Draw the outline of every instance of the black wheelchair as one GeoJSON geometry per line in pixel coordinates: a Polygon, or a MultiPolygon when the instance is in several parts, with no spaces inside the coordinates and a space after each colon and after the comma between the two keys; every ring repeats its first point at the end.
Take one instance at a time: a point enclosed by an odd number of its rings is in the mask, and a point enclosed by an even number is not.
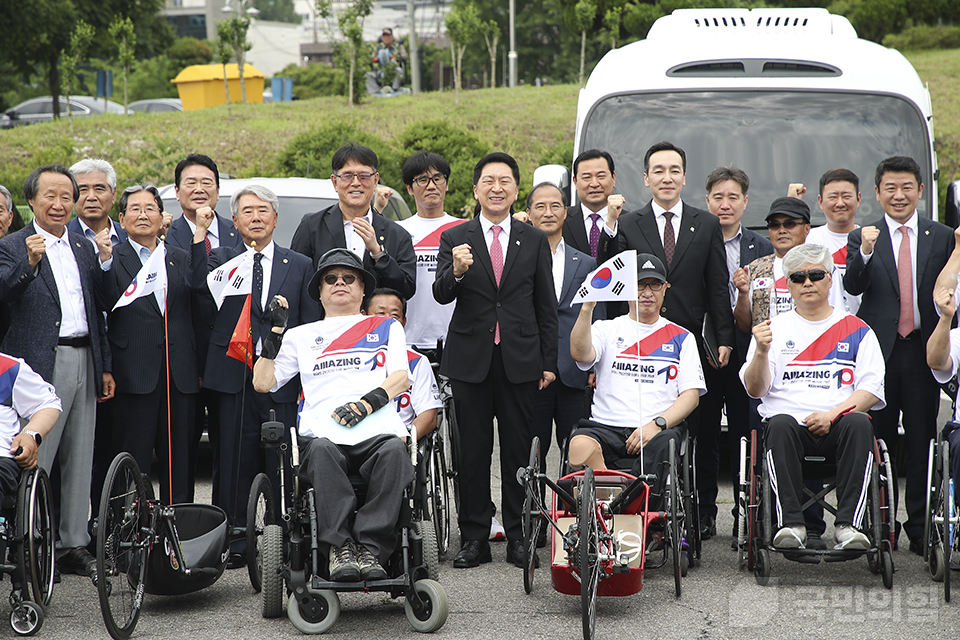
{"type": "Polygon", "coordinates": [[[960,525],[960,515],[957,510],[955,480],[951,471],[952,460],[950,450],[949,434],[960,428],[960,424],[949,422],[935,439],[930,441],[928,460],[926,514],[925,518],[924,555],[932,579],[943,584],[944,601],[949,602],[951,593],[951,563],[955,564],[960,556],[960,541],[958,541],[960,525]]]}
{"type": "Polygon", "coordinates": [[[225,570],[231,541],[248,537],[247,561],[253,585],[256,589],[261,581],[257,554],[259,530],[249,523],[263,523],[272,517],[268,510],[271,503],[269,487],[254,483],[248,507],[248,527],[230,529],[225,511],[216,506],[203,504],[165,505],[156,500],[150,478],[142,473],[130,453],[121,453],[112,461],[104,484],[99,512],[94,524],[97,549],[95,578],[102,615],[109,634],[117,640],[124,640],[132,634],[138,621],[145,593],[160,595],[183,595],[208,587],[217,581],[225,570]]]}
{"type": "MultiPolygon", "coordinates": [[[[416,481],[406,488],[398,522],[399,546],[384,567],[390,578],[365,582],[334,582],[327,579],[327,550],[322,548],[317,536],[317,521],[323,515],[317,513],[315,491],[299,477],[300,464],[295,427],[290,428],[290,446],[285,443],[285,425],[271,420],[262,425],[262,442],[265,449],[275,451],[278,460],[281,503],[280,508],[282,523],[266,523],[256,552],[262,571],[261,614],[265,619],[282,615],[284,595],[287,594],[287,616],[301,633],[318,634],[327,631],[334,625],[340,614],[339,592],[387,592],[392,599],[403,597],[406,617],[417,632],[433,632],[444,625],[449,611],[448,595],[439,583],[439,562],[435,551],[429,549],[431,538],[435,543],[433,524],[421,518],[425,508],[415,499],[416,481]],[[286,460],[289,449],[289,466],[286,460]]],[[[360,503],[365,494],[362,478],[350,477],[360,503]]]]}
{"type": "MultiPolygon", "coordinates": [[[[763,437],[758,431],[752,431],[749,438],[743,436],[740,441],[740,469],[738,535],[738,567],[752,571],[758,584],[767,585],[771,574],[770,552],[777,552],[792,561],[812,564],[853,560],[866,555],[871,573],[881,574],[884,586],[891,590],[894,570],[893,557],[894,524],[893,480],[890,455],[883,439],[874,439],[873,466],[870,470],[869,485],[863,531],[871,542],[868,549],[840,549],[778,548],[773,545],[776,525],[771,484],[763,437]]],[[[836,507],[826,500],[826,496],[836,489],[836,465],[820,456],[805,456],[802,462],[804,480],[816,480],[823,484],[818,492],[804,486],[805,501],[800,505],[803,512],[816,503],[836,516],[836,507]]]]}
{"type": "Polygon", "coordinates": [[[18,635],[33,635],[42,627],[46,608],[51,601],[54,583],[54,545],[55,529],[50,484],[46,473],[40,467],[22,472],[16,496],[6,496],[0,510],[0,574],[10,574],[12,589],[9,599],[11,606],[10,625],[18,635]]]}
{"type": "Polygon", "coordinates": [[[423,352],[430,361],[438,386],[442,403],[435,430],[419,443],[422,465],[418,466],[419,483],[424,495],[425,518],[433,523],[439,556],[444,558],[449,550],[453,504],[459,511],[459,481],[458,477],[459,445],[459,434],[451,384],[449,379],[439,374],[439,366],[443,348],[442,338],[435,349],[423,352]]]}

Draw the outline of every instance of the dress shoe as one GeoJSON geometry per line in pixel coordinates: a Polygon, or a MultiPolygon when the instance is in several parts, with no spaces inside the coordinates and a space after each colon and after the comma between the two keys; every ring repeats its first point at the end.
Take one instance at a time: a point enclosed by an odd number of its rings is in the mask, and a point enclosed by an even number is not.
{"type": "Polygon", "coordinates": [[[909,551],[919,556],[923,556],[924,550],[924,546],[922,542],[918,540],[912,540],[911,538],[909,545],[909,551]]]}
{"type": "Polygon", "coordinates": [[[826,544],[823,540],[821,534],[814,532],[808,530],[805,546],[807,549],[816,550],[826,550],[826,544]]]}
{"type": "Polygon", "coordinates": [[[230,553],[227,563],[226,568],[230,570],[235,569],[244,568],[247,564],[246,559],[244,555],[239,553],[230,553]]]}
{"type": "Polygon", "coordinates": [[[83,547],[77,547],[71,549],[59,557],[56,564],[61,573],[74,574],[89,577],[95,571],[96,565],[96,558],[83,547]]]}
{"type": "Polygon", "coordinates": [[[716,524],[714,516],[701,516],[700,523],[700,535],[702,542],[710,539],[716,535],[716,524]]]}
{"type": "MultiPolygon", "coordinates": [[[[519,568],[525,568],[524,559],[523,542],[512,540],[507,543],[506,561],[519,568]]],[[[538,554],[534,554],[534,566],[539,568],[540,564],[538,554]]]]}
{"type": "Polygon", "coordinates": [[[455,557],[453,563],[454,568],[469,568],[476,567],[483,563],[490,563],[492,559],[489,542],[485,540],[467,540],[463,544],[460,550],[455,557]]]}

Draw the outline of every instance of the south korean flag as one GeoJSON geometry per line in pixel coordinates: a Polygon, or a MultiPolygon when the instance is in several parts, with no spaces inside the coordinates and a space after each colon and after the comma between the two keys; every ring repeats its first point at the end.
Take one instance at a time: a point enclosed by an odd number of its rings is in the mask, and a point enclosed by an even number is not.
{"type": "Polygon", "coordinates": [[[219,309],[222,305],[225,297],[236,295],[246,295],[252,292],[253,251],[245,251],[244,252],[210,272],[207,277],[207,285],[219,309]]]}
{"type": "Polygon", "coordinates": [[[587,301],[628,301],[635,300],[637,296],[637,252],[633,249],[619,254],[604,263],[593,272],[587,276],[571,302],[571,306],[587,301]]]}

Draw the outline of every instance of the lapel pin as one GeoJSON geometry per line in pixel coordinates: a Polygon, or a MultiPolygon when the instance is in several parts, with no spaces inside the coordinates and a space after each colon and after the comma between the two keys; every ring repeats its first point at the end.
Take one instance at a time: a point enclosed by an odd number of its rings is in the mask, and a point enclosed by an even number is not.
{"type": "Polygon", "coordinates": [[[380,241],[383,241],[384,239],[383,235],[382,237],[381,235],[379,238],[380,241]]]}
{"type": "Polygon", "coordinates": [[[520,242],[518,239],[516,242],[517,247],[518,246],[520,246],[520,242]]]}
{"type": "Polygon", "coordinates": [[[79,249],[81,247],[80,243],[76,243],[76,245],[79,249]]]}
{"type": "Polygon", "coordinates": [[[690,231],[693,232],[695,232],[695,228],[694,227],[690,227],[690,231]]]}
{"type": "Polygon", "coordinates": [[[288,259],[284,258],[286,259],[283,259],[283,263],[285,264],[288,263],[288,259]]]}
{"type": "Polygon", "coordinates": [[[928,230],[926,230],[925,233],[925,235],[929,235],[930,231],[928,230]]]}

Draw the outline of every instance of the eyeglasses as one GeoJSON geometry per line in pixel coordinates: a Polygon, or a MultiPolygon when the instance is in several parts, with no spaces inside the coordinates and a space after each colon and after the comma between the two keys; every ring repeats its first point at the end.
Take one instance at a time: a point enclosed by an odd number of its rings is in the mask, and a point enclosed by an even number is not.
{"type": "Polygon", "coordinates": [[[643,291],[645,288],[649,288],[650,290],[655,292],[659,291],[664,287],[664,283],[659,281],[653,282],[638,282],[638,293],[643,291]]]}
{"type": "Polygon", "coordinates": [[[549,204],[541,203],[532,206],[532,210],[536,211],[537,213],[542,214],[546,212],[548,208],[552,213],[557,214],[561,213],[565,208],[563,204],[559,202],[554,202],[549,204]]]}
{"type": "Polygon", "coordinates": [[[188,178],[182,181],[182,186],[191,189],[195,188],[199,185],[206,189],[213,188],[216,184],[215,180],[210,178],[196,179],[198,178],[188,178]]]}
{"type": "Polygon", "coordinates": [[[799,284],[804,284],[808,276],[811,282],[818,282],[822,280],[826,277],[827,273],[825,270],[819,269],[806,272],[802,271],[794,272],[789,275],[789,278],[792,283],[799,284]]]}
{"type": "Polygon", "coordinates": [[[145,213],[149,215],[159,213],[160,210],[157,206],[149,205],[145,207],[134,206],[130,207],[126,210],[126,214],[137,216],[143,213],[145,213]]]}
{"type": "Polygon", "coordinates": [[[329,285],[335,285],[341,278],[346,285],[352,285],[357,280],[357,276],[354,274],[335,274],[331,273],[326,275],[322,278],[324,282],[329,285]]]}
{"type": "Polygon", "coordinates": [[[437,174],[432,176],[421,176],[413,179],[413,183],[414,183],[421,187],[427,187],[430,182],[431,182],[439,188],[444,186],[447,182],[447,177],[441,174],[437,174]]]}
{"type": "Polygon", "coordinates": [[[347,183],[352,183],[357,178],[361,184],[367,185],[377,173],[365,173],[346,173],[334,174],[336,178],[343,180],[347,183]]]}
{"type": "Polygon", "coordinates": [[[777,221],[767,221],[767,228],[770,230],[778,230],[782,227],[787,230],[791,230],[799,225],[807,223],[794,219],[787,219],[789,220],[777,221]]]}

